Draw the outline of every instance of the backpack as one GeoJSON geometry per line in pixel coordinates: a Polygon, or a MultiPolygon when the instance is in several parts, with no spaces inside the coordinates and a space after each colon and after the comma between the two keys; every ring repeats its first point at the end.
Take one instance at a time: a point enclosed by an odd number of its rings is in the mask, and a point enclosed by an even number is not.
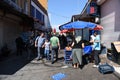
{"type": "Polygon", "coordinates": [[[104,74],[109,73],[113,73],[115,71],[113,67],[107,63],[99,65],[98,70],[100,73],[104,74]]]}

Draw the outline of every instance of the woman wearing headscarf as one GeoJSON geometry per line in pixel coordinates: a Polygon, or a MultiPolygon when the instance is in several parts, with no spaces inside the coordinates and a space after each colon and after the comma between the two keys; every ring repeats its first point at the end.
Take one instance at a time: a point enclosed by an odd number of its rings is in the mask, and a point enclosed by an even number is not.
{"type": "Polygon", "coordinates": [[[72,44],[72,50],[73,48],[72,53],[73,64],[74,68],[79,68],[79,65],[82,65],[82,48],[84,48],[84,41],[83,39],[82,41],[80,36],[77,36],[74,40],[72,44]]]}

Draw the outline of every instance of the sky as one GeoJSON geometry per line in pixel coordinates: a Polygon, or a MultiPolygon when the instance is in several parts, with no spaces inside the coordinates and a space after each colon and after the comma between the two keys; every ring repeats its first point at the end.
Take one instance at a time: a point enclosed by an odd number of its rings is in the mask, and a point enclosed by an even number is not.
{"type": "Polygon", "coordinates": [[[59,31],[59,30],[58,26],[66,23],[70,21],[73,14],[74,15],[80,14],[83,9],[85,5],[88,0],[48,0],[48,13],[50,21],[50,23],[52,27],[52,28],[56,28],[57,31],[59,31]]]}

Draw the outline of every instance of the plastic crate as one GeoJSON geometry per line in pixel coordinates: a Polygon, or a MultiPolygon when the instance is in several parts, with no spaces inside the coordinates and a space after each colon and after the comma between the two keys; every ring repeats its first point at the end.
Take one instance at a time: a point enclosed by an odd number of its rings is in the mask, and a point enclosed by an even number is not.
{"type": "Polygon", "coordinates": [[[72,63],[71,54],[72,54],[72,50],[69,51],[65,50],[65,57],[64,57],[66,65],[68,63],[72,63]]]}

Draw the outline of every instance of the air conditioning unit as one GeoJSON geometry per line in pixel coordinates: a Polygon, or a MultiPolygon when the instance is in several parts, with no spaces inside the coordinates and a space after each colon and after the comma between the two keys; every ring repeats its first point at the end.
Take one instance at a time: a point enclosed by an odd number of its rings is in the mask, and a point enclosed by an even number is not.
{"type": "Polygon", "coordinates": [[[97,4],[99,5],[103,4],[106,0],[97,0],[97,4]]]}

